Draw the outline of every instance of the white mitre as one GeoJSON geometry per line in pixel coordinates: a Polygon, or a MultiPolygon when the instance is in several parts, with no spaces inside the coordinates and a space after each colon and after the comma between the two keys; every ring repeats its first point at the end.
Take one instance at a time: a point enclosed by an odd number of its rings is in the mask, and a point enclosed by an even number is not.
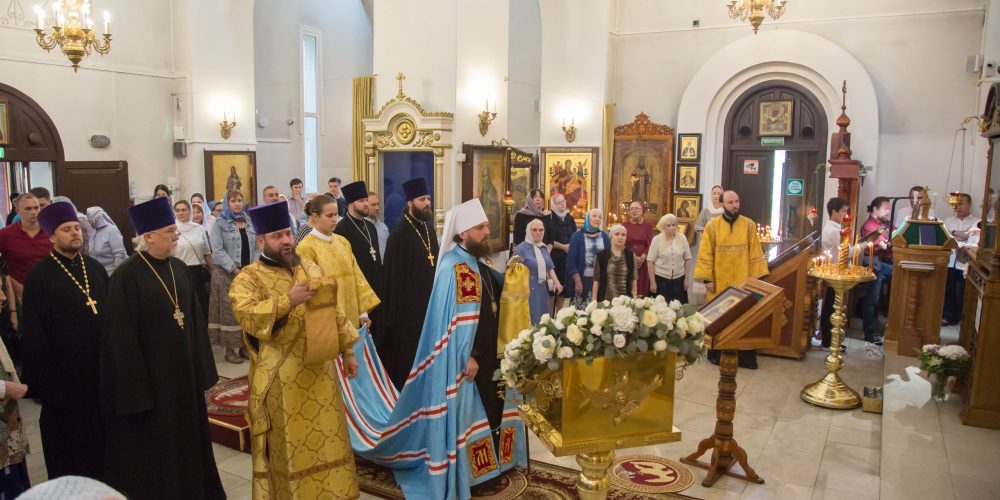
{"type": "Polygon", "coordinates": [[[441,262],[442,257],[455,246],[454,236],[472,228],[478,225],[488,221],[484,208],[478,198],[473,198],[454,207],[446,213],[445,218],[443,231],[441,235],[440,247],[437,262],[441,262]]]}

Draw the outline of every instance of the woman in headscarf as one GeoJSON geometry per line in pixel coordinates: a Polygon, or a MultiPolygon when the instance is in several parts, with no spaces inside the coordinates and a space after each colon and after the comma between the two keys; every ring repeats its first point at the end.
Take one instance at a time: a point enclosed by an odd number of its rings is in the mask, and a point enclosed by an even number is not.
{"type": "Polygon", "coordinates": [[[162,184],[158,184],[154,189],[154,198],[159,197],[166,197],[172,204],[172,199],[170,189],[166,185],[162,184]]]}
{"type": "Polygon", "coordinates": [[[206,232],[210,232],[211,227],[217,218],[213,216],[212,217],[210,209],[206,208],[206,204],[197,202],[192,202],[192,221],[202,226],[206,232]]]}
{"type": "Polygon", "coordinates": [[[190,203],[194,204],[196,203],[205,204],[205,198],[203,194],[199,192],[193,192],[190,198],[190,203]]]}
{"type": "Polygon", "coordinates": [[[127,259],[127,253],[125,248],[122,234],[110,217],[101,207],[95,206],[87,209],[87,216],[93,229],[93,236],[89,244],[88,254],[104,266],[109,275],[127,259]]]}
{"type": "Polygon", "coordinates": [[[76,214],[81,227],[83,238],[83,244],[81,251],[85,254],[89,255],[89,246],[94,234],[94,229],[87,215],[80,212],[79,211],[68,197],[64,196],[56,196],[52,198],[52,202],[68,202],[76,214]]]}
{"type": "Polygon", "coordinates": [[[600,209],[594,208],[588,212],[583,227],[578,231],[574,233],[570,240],[570,249],[567,260],[567,274],[571,278],[568,284],[571,289],[578,306],[589,302],[592,288],[594,266],[597,254],[601,251],[610,247],[610,239],[601,229],[603,221],[603,214],[600,209]]]}
{"type": "Polygon", "coordinates": [[[551,306],[549,301],[550,281],[552,291],[558,294],[562,291],[562,285],[555,271],[554,264],[544,241],[545,233],[545,223],[539,219],[534,219],[527,223],[527,232],[526,239],[516,247],[516,254],[522,257],[529,272],[529,283],[530,287],[529,304],[532,324],[537,324],[543,314],[551,311],[551,306]]]}
{"type": "Polygon", "coordinates": [[[217,219],[221,216],[224,206],[221,201],[215,200],[211,200],[213,201],[208,202],[208,206],[211,212],[211,216],[217,219]]]}
{"type": "Polygon", "coordinates": [[[23,428],[17,400],[22,399],[29,388],[20,382],[13,362],[4,345],[0,341],[0,446],[4,452],[0,454],[0,498],[16,498],[30,487],[26,456],[29,450],[28,441],[23,428]]]}
{"type": "Polygon", "coordinates": [[[677,218],[672,214],[665,214],[658,222],[657,226],[661,233],[653,238],[649,251],[648,258],[649,268],[647,272],[650,282],[650,294],[663,296],[667,301],[677,300],[684,304],[688,303],[688,291],[691,281],[687,268],[692,258],[692,254],[685,236],[677,233],[678,225],[677,218]]]}
{"type": "Polygon", "coordinates": [[[258,260],[259,252],[255,239],[256,235],[252,225],[248,223],[244,207],[244,200],[241,191],[229,191],[226,197],[226,202],[220,217],[212,226],[209,239],[212,250],[212,270],[208,322],[210,338],[226,350],[225,359],[231,363],[237,364],[243,362],[243,357],[250,358],[242,346],[242,328],[233,315],[228,293],[233,279],[244,267],[258,260]]]}
{"type": "MultiPolygon", "coordinates": [[[[551,197],[551,212],[546,229],[546,238],[551,246],[550,255],[555,267],[555,273],[560,283],[564,284],[568,283],[567,268],[567,260],[570,238],[577,230],[576,221],[568,210],[565,196],[559,192],[551,197]]],[[[564,294],[555,296],[554,311],[562,307],[564,299],[573,296],[565,289],[564,294]]]]}
{"type": "Polygon", "coordinates": [[[212,261],[212,251],[208,241],[207,233],[202,225],[192,220],[192,213],[196,210],[200,210],[200,205],[196,204],[192,205],[187,200],[179,200],[174,206],[179,238],[171,254],[185,263],[193,282],[194,290],[199,302],[203,316],[203,321],[207,322],[207,315],[209,304],[209,285],[211,277],[208,268],[212,261]]]}
{"type": "MultiPolygon", "coordinates": [[[[544,210],[545,203],[543,191],[537,188],[529,191],[524,207],[515,214],[513,226],[513,241],[514,245],[518,245],[526,239],[526,232],[527,224],[532,220],[542,220],[543,223],[547,223],[550,212],[544,210]]],[[[544,232],[548,233],[547,225],[544,232]]],[[[547,245],[550,240],[546,240],[547,245]]]]}
{"type": "Polygon", "coordinates": [[[626,228],[620,224],[616,224],[609,228],[611,246],[596,254],[593,277],[592,294],[593,299],[597,301],[610,300],[620,296],[635,297],[637,283],[635,254],[626,246],[628,236],[626,228]]]}

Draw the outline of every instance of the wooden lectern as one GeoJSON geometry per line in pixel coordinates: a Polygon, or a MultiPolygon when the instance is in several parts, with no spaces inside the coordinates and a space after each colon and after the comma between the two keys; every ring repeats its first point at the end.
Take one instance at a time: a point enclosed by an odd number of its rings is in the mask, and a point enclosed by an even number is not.
{"type": "Polygon", "coordinates": [[[753,278],[749,278],[735,287],[729,287],[704,306],[700,311],[709,321],[706,331],[706,345],[721,350],[719,392],[716,405],[717,421],[714,434],[702,440],[695,452],[680,460],[684,463],[706,469],[708,473],[701,485],[711,487],[723,474],[760,484],[765,483],[749,465],[746,452],[733,437],[733,424],[736,408],[736,377],[738,366],[738,350],[772,348],[780,344],[781,330],[785,323],[785,297],[781,288],[753,278]],[[708,464],[697,459],[712,449],[711,460],[708,464]],[[730,468],[737,462],[747,475],[731,472],[730,468]]]}
{"type": "MultiPolygon", "coordinates": [[[[759,353],[795,359],[802,359],[809,348],[814,326],[817,284],[817,280],[808,276],[811,260],[817,252],[820,236],[818,232],[813,232],[800,240],[787,240],[765,250],[768,263],[769,274],[763,279],[768,283],[781,287],[784,291],[789,320],[781,330],[778,344],[773,348],[759,351],[759,353]]],[[[756,328],[767,328],[763,324],[756,328]]]]}
{"type": "Polygon", "coordinates": [[[889,315],[884,338],[884,348],[895,349],[898,355],[916,357],[924,344],[936,344],[940,342],[941,321],[947,277],[947,268],[951,252],[958,245],[941,221],[928,220],[927,215],[930,205],[929,197],[925,197],[920,210],[920,217],[906,221],[896,232],[891,240],[893,247],[893,283],[890,300],[889,315]]]}

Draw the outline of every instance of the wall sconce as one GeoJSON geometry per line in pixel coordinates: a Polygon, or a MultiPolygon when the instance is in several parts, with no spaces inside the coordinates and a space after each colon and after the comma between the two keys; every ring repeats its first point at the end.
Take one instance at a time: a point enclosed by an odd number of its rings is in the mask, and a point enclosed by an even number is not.
{"type": "Polygon", "coordinates": [[[568,128],[565,124],[565,119],[563,119],[562,128],[565,134],[565,137],[568,143],[571,143],[575,141],[576,135],[577,130],[575,126],[575,118],[571,118],[571,124],[568,128]]]}
{"type": "Polygon", "coordinates": [[[485,136],[487,133],[490,125],[497,115],[496,110],[496,102],[494,102],[494,110],[490,113],[487,98],[485,109],[478,115],[479,123],[479,130],[482,136],[485,136]]]}
{"type": "Polygon", "coordinates": [[[234,118],[232,121],[228,121],[226,113],[224,111],[224,120],[219,123],[220,127],[220,132],[222,137],[227,140],[230,138],[232,129],[236,126],[235,113],[234,114],[234,118]]]}

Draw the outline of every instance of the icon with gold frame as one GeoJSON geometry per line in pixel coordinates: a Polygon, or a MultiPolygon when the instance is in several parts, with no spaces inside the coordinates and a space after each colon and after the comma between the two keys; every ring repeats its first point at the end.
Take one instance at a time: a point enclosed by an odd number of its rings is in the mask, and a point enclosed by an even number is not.
{"type": "Polygon", "coordinates": [[[792,135],[792,121],[793,101],[773,101],[771,102],[760,102],[759,115],[759,126],[758,135],[763,136],[783,136],[787,137],[792,135]]]}

